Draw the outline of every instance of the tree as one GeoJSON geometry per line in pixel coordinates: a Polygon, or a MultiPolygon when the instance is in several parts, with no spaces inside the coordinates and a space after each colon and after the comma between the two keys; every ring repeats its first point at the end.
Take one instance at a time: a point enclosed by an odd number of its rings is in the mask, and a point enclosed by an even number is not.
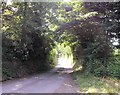
{"type": "Polygon", "coordinates": [[[3,45],[2,43],[3,50],[2,48],[3,66],[3,75],[15,76],[10,73],[12,72],[17,74],[19,77],[20,72],[24,71],[25,67],[29,72],[30,73],[37,72],[43,70],[49,69],[50,67],[49,61],[48,59],[49,53],[51,50],[53,42],[52,39],[46,34],[50,34],[48,33],[51,32],[48,27],[49,26],[45,26],[45,20],[44,16],[45,16],[47,12],[47,8],[43,8],[49,3],[35,3],[21,2],[12,3],[12,5],[7,5],[4,1],[2,4],[2,31],[3,31],[2,35],[3,35],[2,41],[3,45]],[[9,62],[11,62],[15,65],[13,66],[11,66],[9,62]],[[15,62],[12,61],[16,61],[17,63],[17,65],[13,63],[15,62]],[[8,62],[7,65],[5,64],[6,60],[8,62]],[[14,70],[18,69],[17,70],[17,71],[14,70]],[[10,72],[7,71],[12,71],[10,72]]]}
{"type": "Polygon", "coordinates": [[[120,18],[119,14],[119,10],[120,2],[95,2],[87,3],[88,2],[84,3],[85,9],[88,11],[92,11],[90,12],[94,11],[98,12],[98,15],[97,16],[92,18],[92,20],[96,20],[97,21],[103,25],[105,29],[107,34],[110,38],[111,41],[112,39],[114,43],[115,40],[118,40],[118,44],[116,46],[118,49],[120,46],[120,41],[119,43],[120,37],[120,33],[119,29],[120,31],[119,26],[120,26],[119,19],[120,18]]]}

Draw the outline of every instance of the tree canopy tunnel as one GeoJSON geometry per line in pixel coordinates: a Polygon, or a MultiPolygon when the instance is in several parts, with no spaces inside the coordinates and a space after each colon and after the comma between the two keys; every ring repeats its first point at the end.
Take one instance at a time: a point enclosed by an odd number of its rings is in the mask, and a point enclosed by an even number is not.
{"type": "MultiPolygon", "coordinates": [[[[105,63],[104,61],[110,56],[110,51],[111,49],[109,45],[109,41],[107,36],[104,30],[101,25],[96,22],[89,21],[91,20],[89,19],[85,19],[81,20],[74,20],[67,23],[61,25],[55,32],[56,33],[54,38],[56,42],[57,40],[59,44],[60,43],[68,43],[65,45],[68,45],[71,49],[73,61],[72,61],[75,65],[80,66],[82,66],[82,70],[87,70],[93,72],[94,72],[95,69],[101,67],[101,66],[106,64],[105,63]],[[95,60],[100,60],[101,62],[101,64],[96,64],[97,66],[93,65],[95,64],[95,60]]],[[[63,49],[62,48],[63,52],[64,52],[68,51],[63,49]]]]}

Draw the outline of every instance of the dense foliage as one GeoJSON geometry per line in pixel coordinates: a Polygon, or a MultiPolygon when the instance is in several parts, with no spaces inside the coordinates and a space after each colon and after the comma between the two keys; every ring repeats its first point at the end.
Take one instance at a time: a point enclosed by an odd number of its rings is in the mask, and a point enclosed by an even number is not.
{"type": "Polygon", "coordinates": [[[93,2],[91,3],[84,3],[84,4],[86,11],[90,11],[88,12],[94,11],[98,12],[98,15],[96,17],[90,18],[94,21],[97,20],[102,25],[106,31],[108,36],[113,39],[112,40],[114,43],[116,39],[117,41],[118,39],[118,44],[115,46],[118,48],[120,48],[120,41],[119,43],[120,37],[120,30],[119,32],[120,28],[120,24],[119,20],[120,16],[119,17],[120,12],[119,7],[120,9],[120,2],[106,2],[108,3],[104,2],[93,2]]]}
{"type": "Polygon", "coordinates": [[[107,76],[120,77],[120,58],[119,60],[120,52],[119,48],[120,44],[119,19],[119,2],[115,3],[111,2],[112,3],[104,2],[99,3],[79,2],[51,2],[53,3],[47,2],[18,2],[13,2],[12,5],[8,5],[4,2],[1,4],[2,8],[2,18],[1,16],[2,24],[2,28],[3,32],[2,33],[3,37],[2,38],[2,43],[3,50],[2,48],[3,68],[3,76],[9,76],[11,77],[16,76],[20,76],[20,74],[25,74],[25,72],[29,73],[33,73],[45,70],[53,66],[57,63],[57,59],[61,53],[61,56],[71,56],[71,62],[75,63],[78,65],[83,67],[83,71],[92,73],[95,75],[104,77],[107,76]],[[115,46],[114,43],[118,43],[115,46]]]}
{"type": "Polygon", "coordinates": [[[2,3],[2,31],[3,29],[2,38],[2,43],[3,50],[2,48],[3,67],[3,75],[13,76],[11,73],[15,73],[15,75],[20,76],[20,73],[23,73],[22,75],[24,75],[24,73],[22,72],[24,69],[28,69],[26,71],[30,73],[33,72],[39,72],[39,71],[48,69],[50,66],[48,59],[49,55],[49,53],[51,50],[53,42],[49,36],[45,33],[51,32],[50,31],[45,25],[43,28],[43,26],[45,22],[43,18],[46,13],[46,12],[43,13],[42,9],[44,9],[43,3],[29,3],[25,2],[27,3],[13,3],[13,5],[6,5],[6,3],[2,3]],[[12,65],[11,66],[11,61],[14,64],[12,65]],[[8,63],[5,62],[7,61],[8,63]]]}
{"type": "Polygon", "coordinates": [[[76,63],[80,65],[81,64],[83,68],[82,70],[86,72],[90,72],[94,74],[95,75],[104,77],[107,76],[119,77],[120,72],[119,67],[120,69],[120,62],[119,57],[120,55],[118,51],[116,57],[115,51],[117,47],[119,52],[119,39],[120,41],[119,32],[119,9],[118,11],[119,6],[119,2],[115,3],[104,3],[106,2],[98,3],[82,3],[76,2],[75,4],[71,2],[69,3],[61,3],[63,4],[61,9],[61,17],[64,17],[65,19],[63,21],[64,24],[60,25],[56,31],[55,40],[57,39],[61,43],[67,40],[73,51],[74,59],[76,62],[76,63]],[[63,6],[66,6],[65,9],[66,13],[63,14],[63,6]],[[72,9],[66,12],[66,7],[68,8],[68,7],[72,9]],[[61,35],[62,36],[57,36],[57,35],[61,35]]]}

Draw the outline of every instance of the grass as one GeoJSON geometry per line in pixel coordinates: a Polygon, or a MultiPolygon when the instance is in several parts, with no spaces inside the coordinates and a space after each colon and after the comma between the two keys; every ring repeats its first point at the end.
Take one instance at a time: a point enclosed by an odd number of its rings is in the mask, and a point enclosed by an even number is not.
{"type": "Polygon", "coordinates": [[[77,92],[88,93],[120,93],[120,80],[113,78],[115,79],[111,78],[106,78],[102,79],[104,78],[95,77],[94,75],[90,74],[82,73],[78,72],[74,72],[72,75],[73,79],[78,86],[79,87],[79,91],[77,92]]]}

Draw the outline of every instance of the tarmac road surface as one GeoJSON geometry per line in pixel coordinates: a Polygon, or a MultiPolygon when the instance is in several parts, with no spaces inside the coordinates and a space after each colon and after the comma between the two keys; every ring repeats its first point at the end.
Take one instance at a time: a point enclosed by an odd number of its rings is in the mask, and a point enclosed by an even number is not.
{"type": "Polygon", "coordinates": [[[54,70],[53,70],[51,71],[50,71],[46,73],[39,74],[32,76],[27,77],[19,79],[11,80],[6,81],[2,83],[2,93],[77,93],[77,88],[74,83],[69,73],[58,73],[54,70]]]}

